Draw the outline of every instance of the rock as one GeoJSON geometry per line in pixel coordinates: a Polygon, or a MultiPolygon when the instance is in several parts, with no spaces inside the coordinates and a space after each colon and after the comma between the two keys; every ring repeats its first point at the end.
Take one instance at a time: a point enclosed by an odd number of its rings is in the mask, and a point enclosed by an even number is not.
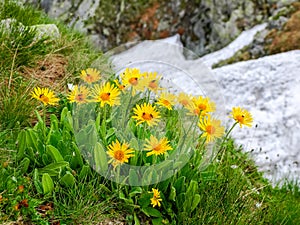
{"type": "MultiPolygon", "coordinates": [[[[233,122],[228,120],[227,116],[233,106],[239,106],[247,108],[254,115],[254,128],[236,128],[232,135],[238,145],[242,145],[245,152],[249,152],[259,169],[264,172],[264,176],[275,184],[286,179],[300,179],[300,135],[299,131],[300,127],[300,75],[300,51],[293,51],[233,64],[210,71],[204,64],[211,65],[215,57],[214,53],[196,60],[188,60],[183,54],[187,52],[180,46],[174,48],[174,44],[180,41],[174,37],[164,41],[145,41],[119,54],[112,57],[115,68],[119,70],[125,67],[140,67],[145,70],[157,70],[162,71],[174,86],[191,94],[206,94],[214,100],[217,104],[218,116],[227,121],[227,127],[231,126],[233,122]],[[179,73],[172,68],[179,68],[183,70],[179,73]]],[[[222,56],[222,51],[217,53],[222,56]]]]}
{"type": "MultiPolygon", "coordinates": [[[[39,25],[29,26],[29,28],[35,30],[36,34],[35,35],[34,41],[40,40],[46,38],[48,38],[48,40],[55,40],[59,38],[60,38],[60,33],[58,27],[54,24],[37,24],[39,25]]],[[[24,31],[27,27],[22,24],[23,23],[18,22],[14,19],[8,18],[9,19],[1,20],[0,23],[0,27],[1,27],[8,32],[10,32],[11,28],[14,25],[12,24],[16,24],[19,30],[18,30],[20,33],[24,31]]]]}
{"type": "Polygon", "coordinates": [[[35,29],[36,33],[35,40],[39,40],[45,38],[49,38],[49,40],[55,40],[59,38],[60,38],[60,33],[58,27],[54,24],[41,24],[37,25],[31,26],[32,29],[35,29]]]}

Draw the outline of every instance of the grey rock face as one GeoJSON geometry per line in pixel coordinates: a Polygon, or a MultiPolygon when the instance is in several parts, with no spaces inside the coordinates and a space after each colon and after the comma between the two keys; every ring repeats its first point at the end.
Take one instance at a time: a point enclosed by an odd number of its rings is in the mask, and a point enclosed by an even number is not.
{"type": "Polygon", "coordinates": [[[228,44],[242,32],[259,23],[266,22],[269,17],[285,9],[292,2],[297,0],[281,1],[273,1],[265,0],[261,1],[249,0],[234,0],[230,1],[226,0],[212,0],[198,1],[181,0],[161,1],[154,14],[149,16],[143,23],[140,23],[140,15],[132,15],[131,11],[136,3],[131,0],[131,5],[124,1],[111,2],[111,8],[108,2],[97,0],[22,0],[34,4],[39,4],[50,16],[59,18],[68,24],[90,35],[96,44],[105,51],[117,46],[128,41],[137,40],[161,38],[161,35],[170,36],[180,32],[182,41],[187,48],[192,50],[199,55],[203,55],[219,49],[228,44]],[[103,9],[104,5],[112,10],[112,14],[106,15],[103,9]],[[132,24],[134,28],[130,28],[132,24]]]}

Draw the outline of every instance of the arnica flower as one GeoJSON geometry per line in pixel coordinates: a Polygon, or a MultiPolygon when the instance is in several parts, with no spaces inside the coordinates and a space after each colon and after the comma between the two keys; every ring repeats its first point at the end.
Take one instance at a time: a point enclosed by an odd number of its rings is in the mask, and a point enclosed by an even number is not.
{"type": "Polygon", "coordinates": [[[52,91],[47,88],[42,88],[36,87],[31,94],[32,98],[34,98],[40,101],[45,105],[57,105],[59,98],[56,97],[53,91],[52,91]]]}
{"type": "Polygon", "coordinates": [[[172,150],[172,148],[169,144],[169,141],[165,137],[159,140],[155,137],[152,134],[150,137],[150,141],[148,138],[146,141],[147,142],[144,146],[144,149],[151,152],[149,152],[145,155],[147,156],[156,155],[160,155],[165,153],[166,151],[171,150],[172,150]]]}
{"type": "Polygon", "coordinates": [[[146,74],[147,73],[141,73],[139,69],[135,68],[126,68],[124,72],[121,74],[122,84],[127,88],[132,88],[132,94],[134,95],[136,91],[143,91],[144,87],[140,81],[146,74]]]}
{"type": "Polygon", "coordinates": [[[200,117],[201,116],[205,116],[210,112],[214,112],[215,110],[215,103],[211,101],[210,100],[208,97],[204,98],[203,96],[198,96],[200,97],[194,98],[192,100],[192,104],[188,106],[187,107],[191,113],[192,115],[196,115],[200,117]]]}
{"type": "Polygon", "coordinates": [[[200,120],[198,124],[199,128],[203,131],[202,137],[205,137],[207,143],[210,142],[214,141],[215,138],[218,138],[223,136],[225,132],[224,133],[225,129],[222,125],[221,127],[221,121],[216,119],[211,119],[210,115],[205,118],[200,118],[200,120]]]}
{"type": "Polygon", "coordinates": [[[115,78],[114,82],[118,88],[119,90],[124,91],[126,87],[126,86],[122,84],[116,79],[115,78]]]}
{"type": "Polygon", "coordinates": [[[159,76],[158,77],[157,72],[148,72],[144,79],[142,81],[142,85],[151,91],[155,93],[156,93],[161,90],[164,89],[159,86],[159,82],[161,78],[161,76],[159,76]]]}
{"type": "Polygon", "coordinates": [[[128,163],[128,159],[134,156],[134,150],[128,147],[130,146],[126,143],[120,144],[120,143],[117,139],[116,141],[109,145],[108,148],[108,153],[107,153],[111,158],[109,162],[110,163],[115,167],[124,163],[128,163]]]}
{"type": "Polygon", "coordinates": [[[78,87],[76,84],[73,88],[73,89],[70,94],[69,94],[67,98],[71,103],[75,102],[79,104],[81,104],[89,102],[88,97],[90,93],[89,89],[87,87],[83,86],[78,87]]]}
{"type": "Polygon", "coordinates": [[[158,189],[152,188],[153,197],[150,199],[151,203],[151,204],[154,208],[156,206],[160,207],[161,205],[161,203],[160,203],[162,200],[160,196],[160,193],[158,189]]]}
{"type": "Polygon", "coordinates": [[[187,94],[183,92],[179,93],[179,94],[177,98],[177,102],[183,106],[186,107],[192,104],[192,96],[187,94]]]}
{"type": "Polygon", "coordinates": [[[100,107],[104,107],[105,104],[107,104],[111,106],[118,105],[120,104],[120,99],[119,94],[120,96],[120,90],[113,85],[108,82],[106,83],[101,85],[97,84],[94,87],[92,91],[93,93],[93,101],[98,102],[100,102],[100,107]]]}
{"type": "Polygon", "coordinates": [[[245,109],[238,107],[233,107],[231,114],[231,118],[233,118],[236,122],[240,124],[240,128],[243,125],[250,127],[251,127],[253,122],[253,118],[251,114],[245,109]]]}
{"type": "Polygon", "coordinates": [[[101,79],[100,72],[98,70],[91,68],[87,68],[89,69],[83,70],[82,69],[81,74],[80,76],[82,80],[90,84],[96,82],[101,79]]]}
{"type": "Polygon", "coordinates": [[[153,106],[149,103],[145,103],[141,105],[137,105],[133,110],[135,115],[131,117],[138,121],[136,125],[138,125],[144,122],[145,122],[150,126],[157,124],[158,120],[160,117],[159,112],[157,111],[155,106],[153,106]]]}
{"type": "Polygon", "coordinates": [[[167,108],[167,109],[172,110],[172,106],[175,105],[176,101],[176,96],[170,93],[163,92],[159,97],[157,102],[155,103],[157,104],[167,108]]]}

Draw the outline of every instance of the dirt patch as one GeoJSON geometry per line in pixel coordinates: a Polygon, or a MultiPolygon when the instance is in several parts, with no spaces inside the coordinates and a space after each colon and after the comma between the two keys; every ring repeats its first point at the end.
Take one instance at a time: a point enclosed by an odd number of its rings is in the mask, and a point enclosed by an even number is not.
{"type": "Polygon", "coordinates": [[[48,87],[57,91],[60,91],[65,89],[66,83],[67,78],[71,75],[67,73],[67,69],[66,69],[68,64],[67,60],[63,55],[57,54],[49,54],[51,55],[47,55],[42,59],[37,61],[35,67],[22,67],[20,70],[23,76],[30,79],[35,81],[37,86],[44,87],[48,87]]]}

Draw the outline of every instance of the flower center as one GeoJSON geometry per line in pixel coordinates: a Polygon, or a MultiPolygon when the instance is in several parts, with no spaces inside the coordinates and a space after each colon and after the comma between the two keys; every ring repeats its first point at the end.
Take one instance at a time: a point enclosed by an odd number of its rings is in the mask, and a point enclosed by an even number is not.
{"type": "Polygon", "coordinates": [[[147,113],[143,112],[142,117],[144,120],[148,120],[148,121],[153,119],[153,115],[151,113],[147,113]]]}
{"type": "Polygon", "coordinates": [[[114,158],[119,161],[122,161],[123,160],[125,155],[123,151],[122,150],[118,150],[114,152],[114,158]]]}
{"type": "Polygon", "coordinates": [[[156,82],[156,80],[152,80],[149,84],[148,87],[152,89],[156,89],[158,86],[156,82]]]}
{"type": "Polygon", "coordinates": [[[216,130],[214,126],[210,125],[209,125],[207,126],[206,127],[206,132],[211,135],[215,133],[215,129],[216,130]]]}
{"type": "Polygon", "coordinates": [[[138,78],[134,77],[133,77],[129,79],[129,83],[134,86],[136,86],[138,83],[138,78]]]}
{"type": "Polygon", "coordinates": [[[42,102],[47,103],[49,102],[49,98],[43,94],[42,93],[39,97],[42,102]]]}
{"type": "Polygon", "coordinates": [[[236,120],[241,123],[245,122],[244,121],[244,115],[238,115],[237,117],[236,115],[236,120]]]}
{"type": "Polygon", "coordinates": [[[188,104],[188,100],[184,99],[179,102],[184,106],[187,106],[188,104]]]}
{"type": "Polygon", "coordinates": [[[86,77],[86,81],[89,82],[93,82],[93,77],[89,74],[87,72],[86,77]]]}
{"type": "Polygon", "coordinates": [[[76,101],[80,102],[83,101],[84,101],[84,97],[82,93],[78,94],[76,97],[76,101]]]}
{"type": "Polygon", "coordinates": [[[207,107],[206,104],[201,104],[203,103],[199,104],[198,103],[198,107],[202,112],[202,110],[206,110],[207,107]]]}
{"type": "Polygon", "coordinates": [[[171,103],[167,100],[165,99],[161,102],[166,106],[171,106],[171,103]]]}
{"type": "Polygon", "coordinates": [[[195,111],[193,111],[195,115],[199,115],[200,111],[197,107],[196,109],[193,110],[195,111]]]}
{"type": "Polygon", "coordinates": [[[153,151],[160,151],[162,149],[161,144],[156,145],[153,149],[153,151]]]}
{"type": "Polygon", "coordinates": [[[106,101],[110,100],[110,93],[102,93],[100,96],[100,97],[102,101],[106,101]]]}

